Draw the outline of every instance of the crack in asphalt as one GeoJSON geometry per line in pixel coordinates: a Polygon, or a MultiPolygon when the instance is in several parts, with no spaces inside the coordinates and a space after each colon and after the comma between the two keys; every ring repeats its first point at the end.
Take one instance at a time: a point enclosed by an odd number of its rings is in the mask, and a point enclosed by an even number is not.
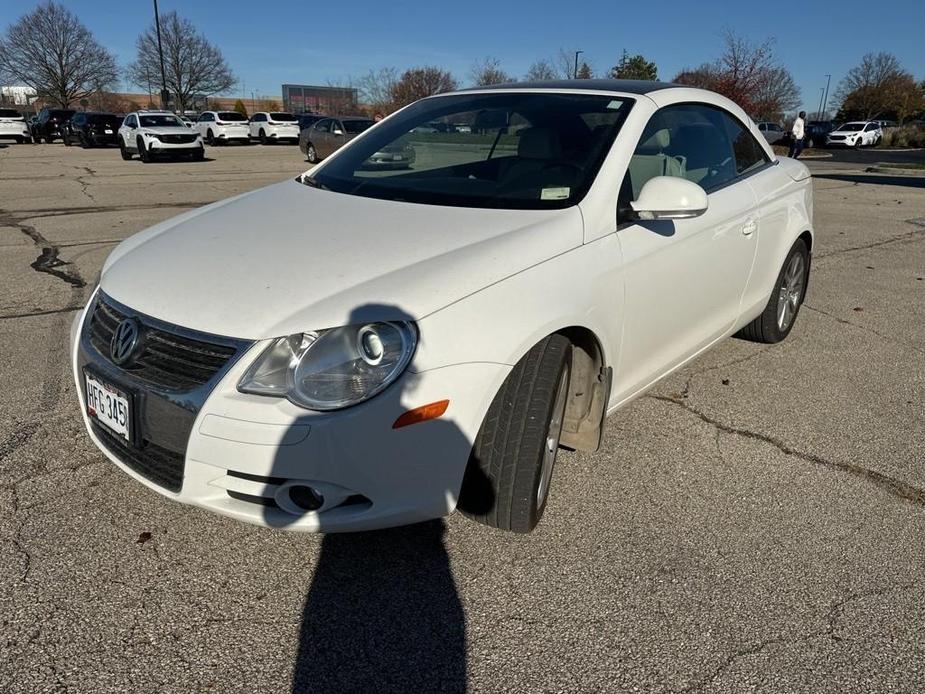
{"type": "Polygon", "coordinates": [[[760,356],[774,347],[770,345],[745,356],[717,365],[696,370],[690,373],[685,383],[677,397],[679,399],[686,399],[689,395],[693,380],[699,376],[714,371],[735,366],[747,362],[760,356]]]}
{"type": "Polygon", "coordinates": [[[805,303],[801,306],[806,309],[830,318],[841,324],[851,326],[874,335],[888,342],[920,353],[925,354],[925,349],[921,348],[916,345],[897,340],[893,337],[879,332],[873,329],[848,320],[805,303]]]}
{"type": "Polygon", "coordinates": [[[898,499],[919,506],[925,506],[925,491],[891,476],[852,463],[832,461],[817,455],[799,450],[772,436],[726,424],[694,407],[684,400],[675,397],[656,394],[651,394],[646,397],[680,407],[697,417],[705,423],[727,433],[770,444],[785,454],[828,469],[847,474],[870,483],[898,499]]]}
{"type": "Polygon", "coordinates": [[[25,218],[19,218],[14,214],[8,211],[0,209],[0,226],[5,226],[17,229],[31,240],[41,251],[36,260],[32,262],[30,266],[37,271],[51,275],[77,288],[82,288],[86,286],[86,282],[81,277],[79,271],[68,263],[59,258],[59,248],[47,240],[35,227],[25,223],[25,218]]]}
{"type": "Polygon", "coordinates": [[[33,312],[14,314],[10,314],[0,315],[0,320],[5,320],[26,318],[39,316],[52,315],[77,311],[81,310],[83,306],[70,306],[59,309],[41,310],[37,310],[33,312]]]}
{"type": "MultiPolygon", "coordinates": [[[[831,257],[857,251],[870,249],[894,243],[917,240],[925,238],[925,233],[919,229],[886,239],[861,245],[838,249],[826,252],[813,253],[814,260],[819,259],[820,260],[831,257]]],[[[903,220],[908,224],[917,224],[911,220],[903,220]]]]}
{"type": "Polygon", "coordinates": [[[797,636],[780,636],[762,640],[735,649],[716,665],[713,670],[678,691],[679,694],[686,694],[700,690],[714,682],[739,659],[760,653],[773,646],[784,644],[796,644],[822,637],[829,637],[831,641],[838,643],[845,639],[836,634],[839,620],[845,606],[852,602],[868,597],[880,597],[892,593],[914,589],[917,584],[911,583],[898,586],[890,586],[857,593],[851,593],[830,603],[827,613],[827,623],[825,628],[813,630],[797,636]]]}

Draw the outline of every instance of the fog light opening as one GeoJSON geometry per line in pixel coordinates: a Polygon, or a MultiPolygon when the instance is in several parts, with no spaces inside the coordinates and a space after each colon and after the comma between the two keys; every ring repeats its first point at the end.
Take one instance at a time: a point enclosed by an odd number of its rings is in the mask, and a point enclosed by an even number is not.
{"type": "Polygon", "coordinates": [[[299,508],[308,512],[316,511],[324,505],[324,499],[323,495],[311,487],[303,485],[294,485],[288,488],[289,499],[299,508]]]}

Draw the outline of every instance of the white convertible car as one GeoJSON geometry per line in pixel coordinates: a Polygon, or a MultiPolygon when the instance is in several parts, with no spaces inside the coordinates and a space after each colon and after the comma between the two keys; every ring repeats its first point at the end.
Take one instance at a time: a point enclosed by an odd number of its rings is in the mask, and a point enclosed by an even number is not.
{"type": "Polygon", "coordinates": [[[86,425],[93,442],[125,473],[170,498],[258,524],[307,531],[361,530],[410,523],[461,511],[490,526],[521,532],[531,531],[544,513],[559,447],[589,451],[599,447],[605,417],[731,334],[771,344],[788,336],[806,291],[813,242],[811,179],[801,162],[777,158],[742,108],[715,93],[661,83],[584,80],[481,88],[427,98],[391,115],[306,174],[183,214],[125,240],[109,255],[93,298],[73,323],[72,365],[86,425]],[[416,152],[410,167],[370,166],[374,154],[410,147],[416,152]]]}

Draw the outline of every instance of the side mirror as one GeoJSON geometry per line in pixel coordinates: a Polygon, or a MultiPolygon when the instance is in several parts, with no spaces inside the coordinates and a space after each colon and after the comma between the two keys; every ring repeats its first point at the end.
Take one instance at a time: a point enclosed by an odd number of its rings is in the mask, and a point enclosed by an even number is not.
{"type": "Polygon", "coordinates": [[[332,131],[335,136],[343,136],[344,134],[344,132],[343,131],[339,129],[336,129],[332,131]]]}
{"type": "Polygon", "coordinates": [[[629,204],[639,220],[660,220],[692,218],[702,215],[708,208],[708,198],[704,188],[686,179],[670,176],[656,176],[645,183],[636,200],[629,204]]]}

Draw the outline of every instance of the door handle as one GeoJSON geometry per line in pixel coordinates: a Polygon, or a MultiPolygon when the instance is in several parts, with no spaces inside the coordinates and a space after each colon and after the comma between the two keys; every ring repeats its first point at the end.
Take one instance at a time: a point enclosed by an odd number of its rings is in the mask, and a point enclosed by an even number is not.
{"type": "Polygon", "coordinates": [[[744,236],[749,236],[754,233],[758,229],[758,225],[756,220],[752,218],[747,220],[745,224],[742,228],[742,232],[744,236]]]}

